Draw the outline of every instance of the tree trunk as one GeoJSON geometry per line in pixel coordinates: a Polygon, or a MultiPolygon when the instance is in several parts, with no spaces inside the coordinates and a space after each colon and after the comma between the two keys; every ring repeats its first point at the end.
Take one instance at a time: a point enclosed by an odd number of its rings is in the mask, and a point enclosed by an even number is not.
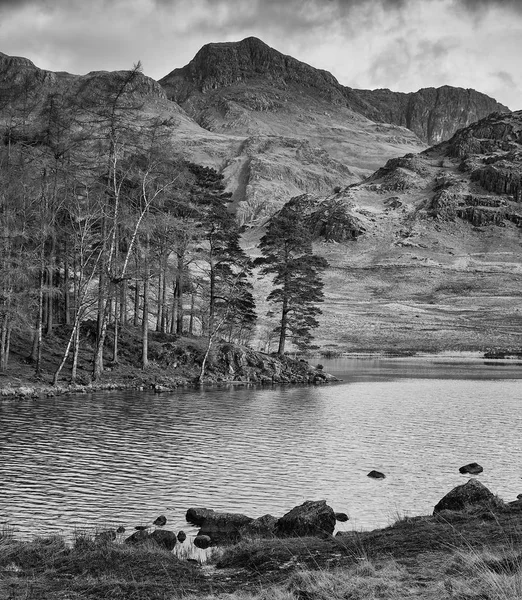
{"type": "Polygon", "coordinates": [[[134,306],[134,316],[133,325],[138,328],[139,322],[139,318],[140,296],[140,288],[138,280],[137,279],[135,283],[134,306]]]}
{"type": "Polygon", "coordinates": [[[148,328],[149,306],[149,266],[148,262],[149,242],[148,234],[147,233],[145,247],[144,270],[143,295],[142,331],[142,369],[146,369],[148,366],[148,328]]]}
{"type": "Polygon", "coordinates": [[[79,352],[80,343],[80,339],[81,323],[80,323],[76,330],[75,334],[73,350],[73,360],[71,372],[71,383],[75,383],[77,378],[77,372],[79,352]]]}
{"type": "Polygon", "coordinates": [[[279,344],[277,353],[282,356],[284,355],[286,339],[288,323],[288,300],[285,294],[283,299],[282,314],[281,318],[280,333],[279,344]]]}
{"type": "Polygon", "coordinates": [[[112,359],[114,363],[118,364],[118,353],[119,331],[119,322],[118,299],[118,295],[116,292],[114,299],[114,332],[113,353],[113,357],[112,359]]]}
{"type": "Polygon", "coordinates": [[[156,331],[159,332],[161,331],[162,315],[163,310],[162,301],[163,296],[162,291],[162,273],[160,268],[158,275],[157,301],[157,310],[156,327],[156,331]]]}

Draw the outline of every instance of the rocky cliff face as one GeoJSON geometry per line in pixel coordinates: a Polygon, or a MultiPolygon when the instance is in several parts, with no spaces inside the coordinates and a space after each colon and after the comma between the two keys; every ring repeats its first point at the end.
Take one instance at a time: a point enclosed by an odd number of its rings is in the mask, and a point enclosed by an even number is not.
{"type": "Polygon", "coordinates": [[[448,86],[444,86],[440,88],[426,88],[413,93],[404,94],[387,90],[360,90],[354,91],[368,103],[367,116],[378,122],[386,122],[404,126],[416,133],[421,139],[433,145],[448,139],[458,130],[485,117],[493,112],[509,112],[509,109],[488,96],[471,89],[456,88],[448,86]]]}
{"type": "Polygon", "coordinates": [[[409,128],[424,142],[434,144],[450,138],[457,130],[494,112],[509,110],[491,98],[474,90],[448,87],[422,89],[410,94],[394,92],[386,89],[376,90],[358,90],[342,86],[330,73],[317,69],[272,49],[257,38],[251,37],[236,43],[217,43],[204,46],[190,63],[182,68],[176,69],[160,80],[168,96],[185,107],[197,117],[197,112],[206,101],[201,97],[213,91],[236,87],[240,84],[262,82],[265,87],[264,93],[253,94],[251,99],[243,97],[239,101],[250,109],[256,111],[270,110],[277,106],[277,99],[271,98],[270,90],[276,89],[286,91],[289,86],[298,86],[304,93],[308,91],[335,106],[343,106],[376,122],[389,123],[409,128]]]}

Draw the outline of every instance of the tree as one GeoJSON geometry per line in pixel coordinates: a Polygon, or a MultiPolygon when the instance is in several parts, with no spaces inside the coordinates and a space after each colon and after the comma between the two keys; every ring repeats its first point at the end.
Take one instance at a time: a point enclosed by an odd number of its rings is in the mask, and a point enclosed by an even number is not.
{"type": "Polygon", "coordinates": [[[308,349],[312,338],[311,330],[318,326],[317,316],[322,313],[316,304],[323,301],[323,284],[320,273],[329,265],[325,259],[313,254],[311,233],[304,216],[304,211],[300,203],[301,197],[296,197],[285,205],[282,210],[271,218],[265,235],[261,238],[259,247],[264,257],[256,259],[256,265],[261,266],[261,274],[273,276],[274,289],[268,294],[267,301],[281,305],[280,323],[276,330],[279,336],[278,355],[284,355],[286,342],[289,337],[300,350],[308,349]]]}

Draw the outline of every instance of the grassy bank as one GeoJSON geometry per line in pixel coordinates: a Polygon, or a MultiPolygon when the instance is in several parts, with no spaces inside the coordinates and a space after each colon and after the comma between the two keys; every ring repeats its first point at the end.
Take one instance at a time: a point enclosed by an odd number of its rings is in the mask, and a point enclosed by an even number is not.
{"type": "Polygon", "coordinates": [[[80,536],[69,547],[60,537],[40,538],[30,542],[18,542],[5,532],[0,538],[0,598],[7,600],[82,600],[86,599],[163,600],[174,598],[221,598],[231,600],[317,600],[372,599],[395,600],[410,598],[433,600],[519,600],[522,596],[522,511],[516,505],[502,508],[480,507],[459,512],[446,511],[433,516],[402,519],[384,529],[367,532],[351,532],[325,539],[312,538],[248,540],[215,553],[208,564],[203,566],[177,557],[174,553],[150,546],[137,547],[80,536]]]}

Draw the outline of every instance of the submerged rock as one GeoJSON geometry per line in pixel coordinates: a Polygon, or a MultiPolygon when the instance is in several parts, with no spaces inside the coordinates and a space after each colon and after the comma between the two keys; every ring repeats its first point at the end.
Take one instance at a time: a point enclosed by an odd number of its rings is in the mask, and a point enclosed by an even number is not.
{"type": "Polygon", "coordinates": [[[479,474],[483,472],[483,467],[477,463],[473,462],[475,463],[470,463],[459,468],[459,472],[462,474],[472,474],[474,475],[479,474]]]}
{"type": "Polygon", "coordinates": [[[493,494],[489,489],[476,479],[471,479],[466,483],[456,487],[447,494],[438,502],[434,508],[434,514],[444,510],[451,510],[455,511],[464,510],[467,506],[482,505],[495,506],[497,507],[504,506],[504,503],[493,494]]]}
{"type": "Polygon", "coordinates": [[[333,509],[327,505],[325,500],[319,501],[306,501],[301,505],[294,508],[278,520],[277,525],[276,532],[278,536],[287,537],[300,537],[313,536],[332,535],[335,528],[336,518],[333,509]]]}

